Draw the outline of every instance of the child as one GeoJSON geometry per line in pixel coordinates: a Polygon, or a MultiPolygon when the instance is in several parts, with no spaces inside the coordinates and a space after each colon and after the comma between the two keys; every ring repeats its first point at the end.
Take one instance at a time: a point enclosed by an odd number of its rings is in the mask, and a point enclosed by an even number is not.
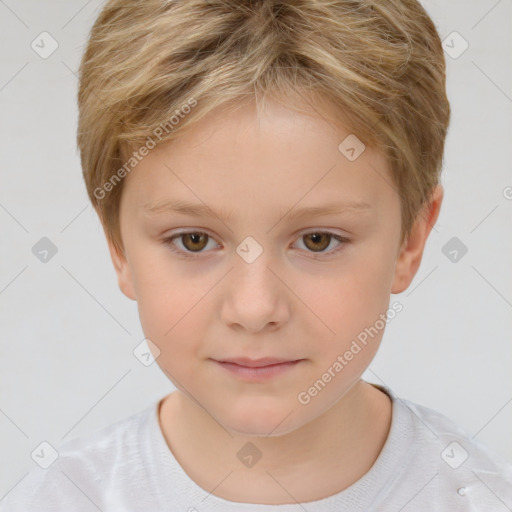
{"type": "Polygon", "coordinates": [[[315,511],[512,511],[512,466],[477,442],[442,414],[397,397],[389,388],[368,383],[360,378],[377,352],[387,322],[402,310],[399,300],[390,304],[390,295],[406,291],[418,269],[428,236],[438,217],[443,196],[439,179],[450,112],[445,90],[445,64],[441,43],[433,22],[416,0],[169,0],[108,0],[93,27],[80,68],[78,142],[88,194],[103,224],[121,291],[138,304],[142,327],[154,358],[177,390],[140,412],[93,434],[64,443],[53,466],[32,472],[3,499],[1,511],[315,511]]]}

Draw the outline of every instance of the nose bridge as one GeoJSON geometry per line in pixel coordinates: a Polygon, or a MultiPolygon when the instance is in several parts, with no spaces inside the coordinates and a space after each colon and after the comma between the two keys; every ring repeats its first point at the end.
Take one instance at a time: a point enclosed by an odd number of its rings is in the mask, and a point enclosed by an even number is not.
{"type": "Polygon", "coordinates": [[[254,332],[259,331],[267,325],[277,326],[284,322],[289,308],[286,305],[282,287],[274,272],[278,274],[278,270],[274,269],[276,263],[272,255],[272,251],[266,249],[252,237],[246,237],[236,249],[236,254],[233,263],[234,269],[230,272],[222,309],[224,322],[229,325],[237,325],[254,332]]]}
{"type": "Polygon", "coordinates": [[[242,285],[246,284],[251,288],[258,288],[260,292],[265,292],[268,288],[272,289],[277,283],[275,277],[269,268],[275,264],[272,250],[268,247],[259,242],[252,236],[248,236],[237,246],[236,251],[234,279],[242,281],[242,285]]]}

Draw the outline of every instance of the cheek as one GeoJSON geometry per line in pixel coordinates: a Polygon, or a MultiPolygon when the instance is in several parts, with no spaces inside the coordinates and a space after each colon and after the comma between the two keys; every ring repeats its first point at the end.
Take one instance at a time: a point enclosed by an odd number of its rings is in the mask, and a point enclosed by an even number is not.
{"type": "Polygon", "coordinates": [[[311,309],[318,317],[319,329],[324,322],[323,328],[328,336],[330,331],[326,326],[337,333],[353,334],[351,330],[363,327],[369,323],[373,323],[379,315],[387,310],[390,296],[389,292],[392,275],[392,270],[388,262],[383,259],[362,262],[356,265],[345,268],[334,269],[322,278],[309,279],[296,286],[297,294],[311,309]]]}
{"type": "Polygon", "coordinates": [[[202,327],[200,323],[202,318],[209,318],[202,311],[205,306],[205,296],[210,286],[193,278],[189,278],[181,272],[179,266],[169,264],[169,259],[165,255],[141,253],[138,259],[134,259],[132,264],[140,321],[144,333],[161,351],[162,357],[166,358],[169,353],[177,357],[182,352],[195,350],[196,333],[201,332],[202,327]]]}
{"type": "Polygon", "coordinates": [[[331,277],[320,280],[308,280],[307,287],[301,287],[299,292],[317,316],[307,314],[314,326],[312,337],[320,342],[316,350],[314,370],[316,374],[324,372],[342,356],[343,373],[344,377],[340,379],[334,379],[337,383],[333,387],[344,386],[343,382],[351,381],[363,372],[376,354],[386,326],[385,315],[389,307],[391,270],[390,260],[385,258],[372,258],[367,254],[352,265],[339,271],[336,278],[332,277],[336,272],[329,273],[331,277]]]}
{"type": "MultiPolygon", "coordinates": [[[[204,357],[204,337],[207,327],[200,322],[209,317],[204,311],[205,304],[193,292],[176,294],[171,291],[156,291],[152,294],[148,293],[139,303],[139,315],[141,324],[145,337],[151,340],[156,347],[153,354],[158,365],[167,377],[179,388],[181,384],[185,385],[185,390],[191,390],[196,387],[190,383],[191,376],[201,375],[199,371],[201,362],[204,357]]],[[[160,281],[158,288],[163,287],[164,283],[160,281]]]]}
{"type": "Polygon", "coordinates": [[[206,306],[203,292],[188,288],[176,280],[168,281],[160,279],[154,288],[148,284],[145,290],[139,295],[138,308],[142,327],[148,337],[153,336],[157,341],[165,346],[183,340],[193,340],[195,333],[201,331],[201,319],[208,317],[203,311],[206,306]]]}

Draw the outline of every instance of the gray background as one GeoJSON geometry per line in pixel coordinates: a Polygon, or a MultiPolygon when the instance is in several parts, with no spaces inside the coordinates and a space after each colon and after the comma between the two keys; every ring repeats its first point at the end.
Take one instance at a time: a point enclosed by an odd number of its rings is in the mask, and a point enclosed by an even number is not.
{"type": "MultiPolygon", "coordinates": [[[[76,0],[0,0],[0,107],[1,111],[0,266],[0,407],[1,453],[0,498],[16,485],[35,464],[31,454],[44,440],[57,448],[62,442],[91,432],[141,410],[175,388],[156,365],[144,366],[132,353],[144,338],[135,304],[120,293],[102,230],[87,198],[76,147],[76,72],[89,29],[104,2],[76,0]],[[59,45],[53,54],[44,60],[30,46],[43,30],[49,32],[59,45]],[[45,236],[59,249],[56,254],[43,263],[32,252],[33,246],[45,236]]],[[[432,233],[419,272],[408,290],[390,298],[401,302],[405,309],[388,325],[380,351],[364,376],[368,381],[389,385],[398,395],[440,411],[462,426],[472,436],[512,461],[512,394],[511,369],[512,256],[511,217],[512,204],[511,145],[512,135],[511,0],[429,0],[423,2],[453,53],[462,50],[461,41],[449,34],[456,30],[470,45],[457,59],[447,55],[448,93],[453,112],[446,149],[443,179],[445,198],[438,223],[432,233]],[[469,252],[453,263],[442,250],[456,236],[469,252]]]]}

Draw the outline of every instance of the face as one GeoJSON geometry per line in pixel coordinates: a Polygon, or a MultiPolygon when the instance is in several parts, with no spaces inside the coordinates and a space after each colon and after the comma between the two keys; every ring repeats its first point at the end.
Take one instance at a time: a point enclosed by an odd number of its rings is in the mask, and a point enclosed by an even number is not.
{"type": "Polygon", "coordinates": [[[337,147],[351,133],[341,126],[336,128],[311,109],[311,114],[297,113],[273,101],[259,117],[253,104],[230,112],[220,110],[207,116],[181,138],[152,150],[125,179],[120,214],[124,256],[111,251],[122,291],[137,302],[143,331],[158,349],[157,363],[178,389],[197,402],[229,431],[249,436],[287,433],[309,423],[337,403],[359,379],[376,354],[384,329],[362,343],[364,329],[381,324],[392,294],[402,290],[411,280],[419,263],[410,246],[400,253],[400,204],[384,156],[368,147],[352,162],[337,147]]]}

